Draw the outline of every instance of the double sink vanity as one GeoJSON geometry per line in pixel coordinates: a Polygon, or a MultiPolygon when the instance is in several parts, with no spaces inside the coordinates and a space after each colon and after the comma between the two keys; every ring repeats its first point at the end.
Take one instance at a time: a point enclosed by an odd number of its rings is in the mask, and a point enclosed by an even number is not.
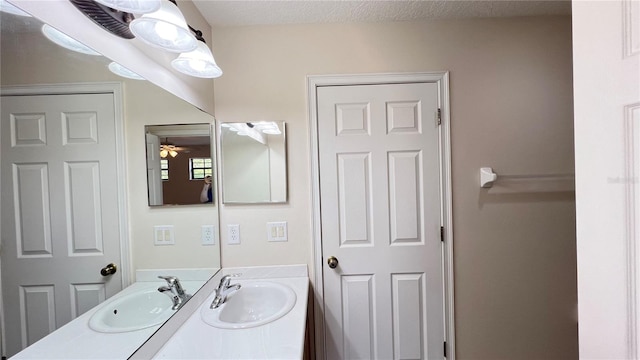
{"type": "Polygon", "coordinates": [[[257,267],[223,269],[207,279],[208,270],[176,270],[168,271],[142,270],[137,273],[137,281],[116,295],[15,355],[13,359],[50,359],[54,358],[75,359],[231,359],[299,359],[303,357],[308,287],[308,273],[305,265],[257,267]],[[183,299],[179,299],[179,292],[176,287],[184,290],[183,299]],[[167,291],[169,287],[176,291],[167,291]]]}

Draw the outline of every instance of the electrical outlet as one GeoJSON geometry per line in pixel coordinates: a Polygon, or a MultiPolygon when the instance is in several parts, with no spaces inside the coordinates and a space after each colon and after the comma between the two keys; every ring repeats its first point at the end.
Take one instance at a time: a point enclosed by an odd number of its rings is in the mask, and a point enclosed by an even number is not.
{"type": "Polygon", "coordinates": [[[172,225],[163,225],[159,226],[154,226],[154,245],[175,245],[174,230],[172,225]]]}
{"type": "Polygon", "coordinates": [[[241,244],[240,243],[240,235],[239,224],[228,224],[228,238],[227,243],[231,245],[241,244]]]}
{"type": "Polygon", "coordinates": [[[271,242],[281,242],[288,241],[287,232],[287,222],[268,222],[267,225],[267,240],[271,242]]]}
{"type": "Polygon", "coordinates": [[[215,225],[202,225],[201,230],[201,239],[202,245],[215,245],[216,243],[216,229],[215,225]]]}

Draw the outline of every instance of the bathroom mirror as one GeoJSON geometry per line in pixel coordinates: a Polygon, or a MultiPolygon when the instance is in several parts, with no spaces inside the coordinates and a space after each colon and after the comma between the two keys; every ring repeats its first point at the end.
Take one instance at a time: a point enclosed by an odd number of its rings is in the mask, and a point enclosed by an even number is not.
{"type": "MultiPolygon", "coordinates": [[[[210,149],[215,150],[215,136],[211,134],[215,121],[213,117],[174,95],[144,80],[125,79],[110,72],[106,66],[112,61],[102,56],[92,56],[66,50],[46,39],[41,32],[42,22],[35,18],[18,16],[0,12],[1,41],[0,62],[1,69],[0,86],[33,86],[43,84],[117,83],[122,88],[123,148],[113,150],[124,152],[126,160],[125,180],[127,192],[126,203],[120,204],[125,210],[129,249],[122,248],[122,253],[132,258],[123,260],[130,264],[128,278],[123,279],[124,287],[135,280],[137,270],[167,269],[163,275],[175,275],[180,271],[192,269],[198,270],[202,277],[214,274],[220,267],[218,208],[217,204],[170,207],[162,207],[151,211],[148,205],[147,186],[147,168],[145,158],[145,124],[198,124],[202,128],[204,123],[209,130],[210,149]],[[170,246],[158,246],[154,244],[154,227],[158,225],[172,225],[175,232],[175,244],[170,246]],[[203,244],[201,240],[201,228],[205,224],[215,229],[216,245],[203,244]]],[[[40,317],[31,315],[25,319],[40,319],[52,329],[64,325],[47,320],[55,317],[40,316],[48,311],[54,302],[52,298],[39,298],[37,302],[29,303],[28,309],[40,317]]],[[[46,335],[48,331],[29,331],[26,345],[30,345],[46,335]]],[[[107,333],[101,349],[119,348],[119,344],[109,344],[109,339],[114,338],[107,333]]],[[[20,349],[13,346],[8,353],[9,346],[3,342],[3,354],[12,355],[20,349]]],[[[5,303],[3,313],[23,314],[24,309],[7,308],[5,303]]],[[[38,270],[35,266],[31,274],[10,273],[14,277],[35,275],[38,270]]],[[[81,284],[83,289],[99,289],[99,284],[81,284]]],[[[4,328],[17,333],[16,327],[7,322],[4,328]]],[[[81,306],[80,311],[72,310],[76,317],[89,308],[81,306]]],[[[52,208],[51,213],[64,213],[64,209],[52,208]]],[[[199,289],[188,287],[187,291],[192,294],[199,289]]],[[[2,242],[14,240],[4,236],[4,225],[2,242]]],[[[126,263],[117,268],[121,274],[126,263]]],[[[61,343],[60,349],[72,347],[61,343]]],[[[211,168],[215,179],[215,162],[211,168]]],[[[217,158],[213,152],[209,154],[212,159],[217,158]]],[[[59,275],[64,276],[64,269],[59,275]]],[[[130,338],[137,337],[130,333],[130,338]]]]}
{"type": "Polygon", "coordinates": [[[211,139],[212,124],[205,123],[203,124],[156,125],[145,125],[145,132],[148,193],[148,201],[150,206],[188,205],[200,204],[215,204],[215,183],[214,172],[215,158],[212,154],[211,139]]]}
{"type": "Polygon", "coordinates": [[[283,203],[287,202],[287,165],[286,142],[286,130],[284,121],[258,121],[244,123],[224,122],[220,124],[220,145],[223,204],[262,204],[283,203]]]}

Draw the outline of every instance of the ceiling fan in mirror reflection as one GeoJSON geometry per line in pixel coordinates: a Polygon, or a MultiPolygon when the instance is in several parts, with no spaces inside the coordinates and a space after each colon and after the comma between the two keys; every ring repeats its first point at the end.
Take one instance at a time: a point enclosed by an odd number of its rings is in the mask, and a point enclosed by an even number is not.
{"type": "Polygon", "coordinates": [[[174,146],[175,145],[166,145],[162,144],[160,150],[160,154],[161,158],[165,158],[169,155],[172,157],[176,157],[178,154],[177,150],[179,149],[174,146]]]}

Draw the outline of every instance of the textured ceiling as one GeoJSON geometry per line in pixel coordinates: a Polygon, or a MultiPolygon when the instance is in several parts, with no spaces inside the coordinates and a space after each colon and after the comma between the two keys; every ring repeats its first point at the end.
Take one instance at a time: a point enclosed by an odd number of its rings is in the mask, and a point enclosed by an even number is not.
{"type": "Polygon", "coordinates": [[[283,24],[364,22],[403,21],[431,19],[486,17],[503,17],[549,15],[567,15],[571,13],[571,0],[528,1],[524,0],[509,1],[505,0],[491,1],[434,0],[408,1],[397,0],[393,1],[343,1],[314,0],[302,1],[256,1],[234,0],[193,0],[203,15],[212,26],[231,26],[283,24]]]}

